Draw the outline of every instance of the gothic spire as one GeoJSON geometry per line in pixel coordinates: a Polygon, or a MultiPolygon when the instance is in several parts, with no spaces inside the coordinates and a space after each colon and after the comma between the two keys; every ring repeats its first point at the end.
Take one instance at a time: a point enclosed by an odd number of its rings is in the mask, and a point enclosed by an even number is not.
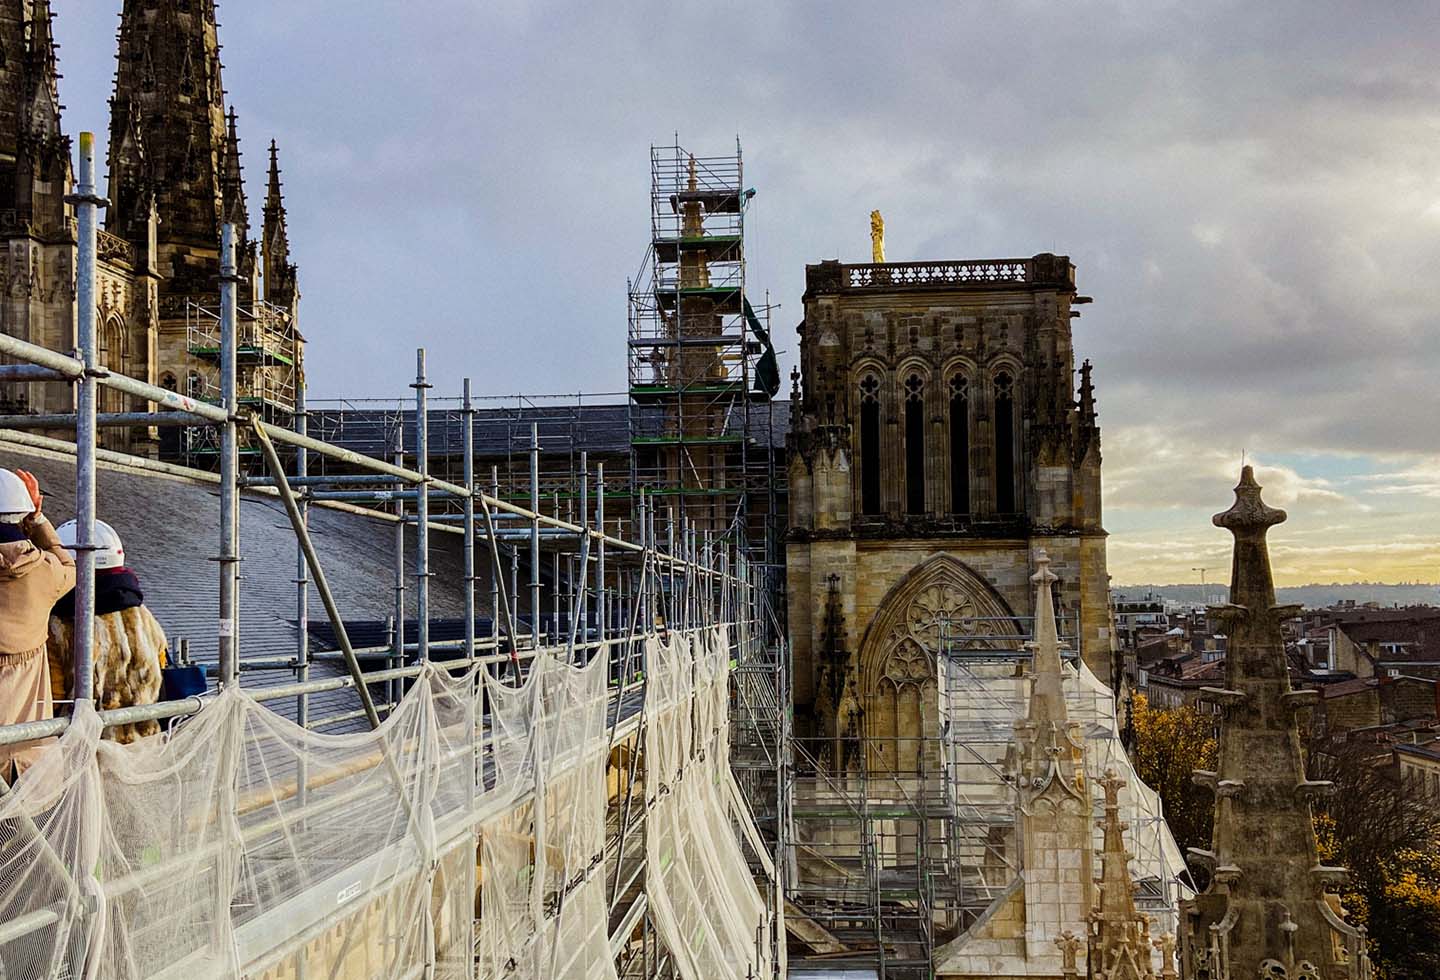
{"type": "Polygon", "coordinates": [[[161,221],[160,246],[173,257],[180,252],[184,274],[192,274],[195,285],[212,280],[224,201],[222,183],[228,145],[214,0],[125,0],[122,11],[111,121],[111,146],[121,145],[130,127],[132,113],[138,116],[138,131],[144,143],[148,176],[111,152],[111,207],[106,224],[132,240],[145,221],[142,187],[148,182],[154,192],[161,221]]]}
{"type": "Polygon", "coordinates": [[[1021,774],[1032,790],[1041,790],[1054,781],[1078,796],[1083,787],[1083,756],[1078,727],[1069,720],[1063,687],[1064,674],[1051,585],[1059,579],[1050,569],[1050,558],[1040,549],[1035,560],[1037,570],[1031,578],[1036,587],[1034,640],[1026,645],[1032,650],[1032,680],[1026,719],[1017,723],[1021,774]]]}
{"type": "Polygon", "coordinates": [[[266,197],[263,209],[263,266],[265,285],[265,297],[268,302],[288,308],[292,308],[295,298],[295,266],[289,262],[289,246],[286,213],[282,191],[281,171],[278,162],[278,146],[272,138],[269,148],[269,166],[266,197]]]}
{"type": "MultiPolygon", "coordinates": [[[[69,146],[61,133],[56,50],[48,0],[0,0],[0,151],[42,169],[62,156],[67,163],[69,146]]],[[[64,182],[49,172],[33,174],[38,180],[64,182]]]]}
{"type": "Polygon", "coordinates": [[[237,127],[237,115],[232,106],[227,116],[227,133],[221,175],[222,211],[222,222],[235,224],[237,241],[243,242],[248,239],[248,218],[237,127]]]}
{"type": "Polygon", "coordinates": [[[1119,791],[1126,783],[1112,770],[1107,770],[1100,782],[1105,794],[1104,818],[1099,822],[1103,832],[1103,848],[1101,854],[1101,874],[1097,884],[1097,905],[1090,918],[1090,965],[1093,975],[1108,980],[1154,980],[1148,917],[1139,913],[1135,906],[1129,864],[1133,856],[1125,847],[1124,832],[1128,826],[1119,816],[1119,791]]]}
{"type": "Polygon", "coordinates": [[[1186,909],[1184,954],[1191,976],[1205,970],[1217,980],[1257,976],[1286,980],[1315,976],[1357,978],[1364,972],[1364,936],[1342,921],[1337,900],[1327,892],[1343,881],[1343,870],[1320,866],[1309,801],[1330,786],[1305,779],[1296,712],[1317,700],[1315,691],[1291,691],[1280,622],[1293,610],[1277,606],[1266,540],[1267,529],[1286,520],[1286,512],[1265,505],[1251,467],[1244,466],[1231,507],[1212,521],[1235,536],[1230,603],[1210,609],[1228,637],[1225,689],[1203,688],[1201,696],[1221,707],[1218,769],[1194,773],[1195,782],[1213,789],[1216,797],[1212,851],[1195,851],[1195,858],[1211,867],[1211,884],[1186,909]]]}
{"type": "Polygon", "coordinates": [[[288,234],[286,224],[286,211],[283,200],[281,174],[278,162],[278,146],[272,138],[269,147],[269,163],[266,199],[263,208],[263,236],[268,262],[270,255],[281,262],[288,260],[288,234]]]}
{"type": "Polygon", "coordinates": [[[30,135],[38,139],[53,139],[61,136],[56,45],[53,32],[53,14],[48,0],[33,0],[29,25],[29,42],[27,50],[27,89],[30,135]]]}
{"type": "Polygon", "coordinates": [[[1076,426],[1076,437],[1074,445],[1075,463],[1079,464],[1093,447],[1098,451],[1100,439],[1096,408],[1091,362],[1087,359],[1081,364],[1080,373],[1079,399],[1076,426]]]}
{"type": "Polygon", "coordinates": [[[1035,558],[1037,570],[1030,580],[1036,585],[1034,639],[1032,643],[1031,684],[1026,718],[1016,724],[1015,748],[1007,761],[1016,789],[1016,821],[1023,873],[1026,955],[1038,975],[1055,975],[1062,962],[1075,962],[1076,949],[1054,942],[1066,930],[1085,921],[1093,906],[1094,886],[1092,874],[1093,829],[1092,803],[1084,772],[1083,742],[1078,724],[1070,721],[1064,694],[1064,670],[1054,608],[1053,585],[1057,580],[1046,553],[1040,549],[1035,558]]]}
{"type": "Polygon", "coordinates": [[[1094,426],[1096,417],[1094,389],[1092,378],[1092,365],[1090,360],[1086,359],[1082,363],[1080,371],[1081,378],[1079,407],[1082,424],[1094,426]]]}

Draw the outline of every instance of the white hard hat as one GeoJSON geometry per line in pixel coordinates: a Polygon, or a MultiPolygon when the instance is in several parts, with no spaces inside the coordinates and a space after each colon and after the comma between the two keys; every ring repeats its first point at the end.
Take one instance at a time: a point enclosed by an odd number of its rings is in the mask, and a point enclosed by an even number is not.
{"type": "MultiPolygon", "coordinates": [[[[117,532],[105,522],[96,519],[93,543],[96,569],[123,567],[125,563],[123,544],[117,532]]],[[[57,534],[63,546],[74,552],[78,525],[75,520],[64,522],[57,530],[57,534]]]]}
{"type": "Polygon", "coordinates": [[[34,512],[35,506],[26,485],[17,474],[8,469],[0,468],[0,523],[18,523],[34,512]]]}

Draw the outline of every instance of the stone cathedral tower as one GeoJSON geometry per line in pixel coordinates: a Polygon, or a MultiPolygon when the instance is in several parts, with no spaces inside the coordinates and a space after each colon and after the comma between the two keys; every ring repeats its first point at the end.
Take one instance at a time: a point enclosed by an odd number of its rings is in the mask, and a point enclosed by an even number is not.
{"type": "MultiPolygon", "coordinates": [[[[108,208],[98,239],[98,358],[107,368],[196,397],[214,398],[215,358],[204,334],[205,310],[217,307],[220,225],[232,221],[239,232],[241,334],[240,394],[269,418],[286,424],[302,369],[303,341],[296,328],[297,274],[291,262],[275,146],[271,143],[269,191],[264,206],[264,258],[249,230],[236,114],[226,113],[214,0],[126,0],[123,6],[110,122],[108,208]]],[[[0,330],[59,351],[75,346],[73,210],[63,201],[71,189],[70,142],[62,130],[49,0],[0,0],[0,259],[6,291],[0,307],[0,330]]],[[[38,383],[0,385],[0,402],[5,412],[62,413],[74,410],[70,385],[38,383]]],[[[101,432],[104,445],[147,455],[181,455],[176,430],[106,428],[101,432]]],[[[142,411],[152,407],[109,389],[102,389],[100,412],[142,411]]]]}
{"type": "Polygon", "coordinates": [[[294,324],[298,294],[289,252],[276,149],[271,143],[269,187],[264,207],[264,260],[249,227],[236,113],[226,110],[214,0],[127,0],[122,13],[110,135],[110,201],[106,229],[130,242],[145,266],[159,276],[158,325],[154,341],[155,383],[199,397],[214,397],[215,364],[204,309],[218,309],[219,240],[222,223],[236,226],[242,359],[239,365],[241,396],[272,420],[288,424],[303,356],[303,341],[294,324]],[[158,228],[151,230],[152,216],[158,216],[158,228]]]}
{"type": "Polygon", "coordinates": [[[797,735],[863,739],[870,747],[872,765],[914,773],[919,765],[917,736],[933,740],[939,735],[936,647],[942,622],[976,633],[1014,634],[1032,613],[1028,584],[1042,550],[1050,555],[1066,632],[1079,623],[1079,652],[1098,678],[1111,682],[1104,530],[1100,518],[1100,441],[1088,363],[1080,368],[1078,390],[1070,327],[1077,298],[1073,266],[1065,256],[1042,254],[1029,259],[849,265],[829,261],[807,267],[799,381],[792,402],[787,583],[797,735]],[[827,634],[827,621],[844,623],[839,637],[827,634]]]}
{"type": "MultiPolygon", "coordinates": [[[[64,350],[74,348],[74,269],[76,245],[71,208],[63,201],[71,186],[71,143],[61,130],[56,64],[49,4],[44,0],[0,0],[0,244],[0,266],[4,295],[0,307],[0,329],[10,336],[64,350]]],[[[68,388],[35,384],[0,384],[0,411],[21,413],[66,411],[70,405],[68,388]]]]}

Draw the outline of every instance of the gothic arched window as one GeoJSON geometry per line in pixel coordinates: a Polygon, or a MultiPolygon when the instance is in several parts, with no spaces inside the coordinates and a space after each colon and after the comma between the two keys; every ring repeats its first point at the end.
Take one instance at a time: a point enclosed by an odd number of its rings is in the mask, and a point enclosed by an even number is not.
{"type": "MultiPolygon", "coordinates": [[[[97,363],[115,373],[128,374],[126,334],[123,321],[117,314],[101,320],[101,326],[98,332],[99,349],[96,353],[97,363]]],[[[121,412],[125,410],[126,397],[124,393],[108,386],[100,386],[97,409],[102,412],[121,412]]]]}
{"type": "Polygon", "coordinates": [[[1016,510],[1016,470],[1014,392],[1013,378],[1008,372],[1002,371],[995,376],[995,509],[998,514],[1014,514],[1016,510]]]}
{"type": "Polygon", "coordinates": [[[859,384],[860,406],[860,461],[861,513],[868,515],[879,514],[881,509],[880,496],[881,477],[880,456],[880,424],[879,381],[872,373],[864,377],[859,384]]]}
{"type": "Polygon", "coordinates": [[[911,374],[904,381],[905,460],[906,512],[913,515],[925,514],[924,382],[917,374],[911,374]]]}
{"type": "Polygon", "coordinates": [[[968,379],[961,375],[956,375],[950,381],[949,425],[951,478],[951,513],[959,515],[968,514],[970,509],[970,463],[969,402],[968,379]]]}

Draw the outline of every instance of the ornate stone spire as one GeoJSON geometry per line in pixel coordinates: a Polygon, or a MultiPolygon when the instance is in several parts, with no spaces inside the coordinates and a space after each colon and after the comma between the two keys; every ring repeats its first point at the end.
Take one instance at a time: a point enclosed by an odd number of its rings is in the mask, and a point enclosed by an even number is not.
{"type": "Polygon", "coordinates": [[[1212,850],[1191,852],[1211,869],[1211,883],[1182,914],[1183,959],[1187,974],[1221,980],[1320,980],[1362,980],[1369,975],[1363,936],[1340,918],[1338,902],[1326,891],[1343,882],[1343,870],[1320,866],[1309,801],[1330,785],[1306,780],[1295,712],[1315,701],[1315,691],[1291,691],[1280,623],[1294,609],[1277,606],[1266,542],[1267,529],[1286,520],[1286,512],[1265,505],[1251,467],[1245,466],[1236,489],[1234,506],[1213,518],[1214,525],[1230,530],[1235,539],[1230,603],[1210,610],[1228,637],[1225,689],[1204,688],[1201,695],[1221,707],[1218,771],[1197,771],[1193,778],[1216,793],[1212,850]]]}
{"type": "Polygon", "coordinates": [[[236,112],[232,107],[227,116],[227,133],[221,173],[222,221],[235,224],[237,240],[242,243],[248,241],[248,214],[241,161],[236,112]]]}
{"type": "Polygon", "coordinates": [[[39,140],[53,140],[61,137],[60,110],[56,49],[52,25],[53,17],[49,0],[33,0],[29,24],[29,40],[26,57],[28,128],[31,138],[39,140]]]}
{"type": "Polygon", "coordinates": [[[1075,465],[1081,465],[1092,450],[1096,453],[1097,461],[1100,444],[1100,436],[1097,417],[1091,362],[1087,359],[1081,364],[1080,373],[1079,398],[1075,424],[1075,437],[1073,447],[1075,465]]]}
{"type": "Polygon", "coordinates": [[[278,162],[278,149],[276,141],[272,139],[269,146],[269,163],[266,198],[263,211],[267,249],[273,246],[288,252],[288,237],[286,231],[286,215],[282,191],[281,172],[278,162]]]}
{"type": "Polygon", "coordinates": [[[218,265],[218,235],[223,210],[222,169],[226,164],[227,136],[214,0],[126,0],[122,12],[111,122],[111,147],[121,145],[134,124],[144,142],[148,174],[133,167],[129,158],[112,153],[109,228],[133,240],[148,218],[142,211],[146,185],[153,191],[161,220],[160,243],[163,252],[206,253],[200,262],[182,262],[183,269],[163,271],[193,273],[195,282],[208,286],[218,265]]]}
{"type": "Polygon", "coordinates": [[[272,138],[269,149],[269,168],[266,197],[263,210],[263,267],[265,283],[265,299],[273,304],[293,310],[296,285],[296,267],[289,262],[289,243],[285,208],[282,192],[281,172],[278,162],[278,147],[272,138]]]}
{"type": "Polygon", "coordinates": [[[15,212],[8,230],[37,232],[48,237],[66,232],[64,196],[70,183],[70,142],[62,133],[51,10],[47,0],[0,0],[0,178],[12,191],[11,203],[5,206],[15,212]]]}
{"type": "Polygon", "coordinates": [[[1078,794],[1083,790],[1083,745],[1077,725],[1069,721],[1063,688],[1063,666],[1054,610],[1052,586],[1058,579],[1050,569],[1048,555],[1041,549],[1036,558],[1037,571],[1030,579],[1036,586],[1035,635],[1029,647],[1032,651],[1032,681],[1026,719],[1017,725],[1022,777],[1032,789],[1039,790],[1055,778],[1078,794]]]}
{"type": "Polygon", "coordinates": [[[1093,980],[1157,980],[1153,970],[1149,918],[1137,911],[1133,897],[1134,885],[1128,868],[1133,855],[1125,847],[1124,832],[1128,826],[1119,816],[1119,791],[1126,783],[1112,770],[1108,770],[1100,782],[1105,794],[1104,818],[1099,822],[1103,830],[1103,843],[1097,905],[1090,918],[1090,969],[1093,980]]]}
{"type": "Polygon", "coordinates": [[[1064,672],[1051,587],[1058,580],[1043,549],[1036,554],[1037,571],[1030,579],[1036,585],[1034,641],[1028,645],[1032,651],[1031,680],[1027,717],[1016,724],[1017,760],[1014,776],[1018,792],[1017,830],[1021,842],[1025,902],[1027,959],[1037,967],[1046,964],[1056,967],[1063,951],[1054,944],[1064,930],[1084,924],[1093,904],[1091,799],[1084,775],[1083,744],[1079,726],[1069,720],[1064,693],[1064,672]]]}
{"type": "Polygon", "coordinates": [[[1096,418],[1096,412],[1092,374],[1092,362],[1087,359],[1082,362],[1080,370],[1081,379],[1080,388],[1079,411],[1082,424],[1094,425],[1096,418]]]}

